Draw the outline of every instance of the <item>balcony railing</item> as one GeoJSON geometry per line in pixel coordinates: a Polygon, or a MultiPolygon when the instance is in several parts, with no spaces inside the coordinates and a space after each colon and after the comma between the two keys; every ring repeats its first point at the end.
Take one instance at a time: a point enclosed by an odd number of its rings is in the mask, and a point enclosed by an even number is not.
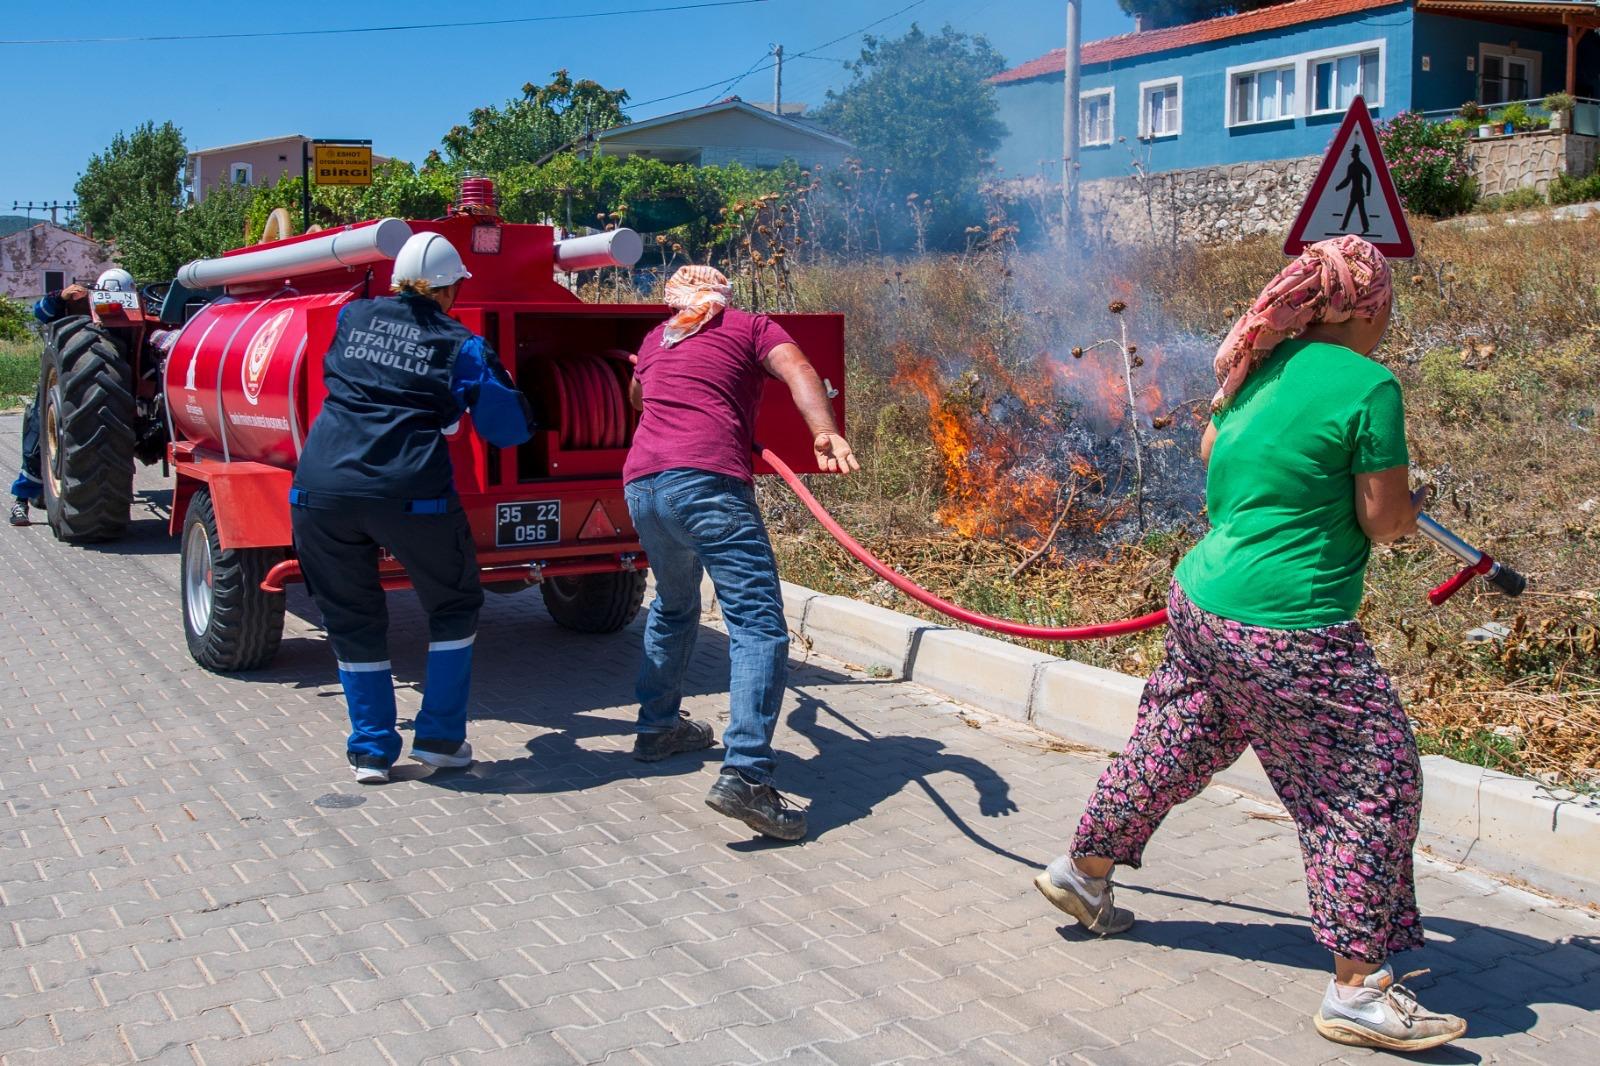
{"type": "MultiPolygon", "coordinates": [[[[1551,113],[1544,103],[1544,97],[1531,99],[1517,100],[1491,105],[1482,105],[1488,116],[1473,124],[1477,126],[1499,127],[1495,130],[1497,135],[1503,130],[1505,109],[1521,105],[1532,118],[1545,120],[1546,127],[1551,113]]],[[[1579,97],[1571,115],[1571,121],[1565,132],[1591,136],[1600,136],[1600,99],[1579,97]]],[[[1434,122],[1447,122],[1461,118],[1460,107],[1420,112],[1426,120],[1434,122]]]]}

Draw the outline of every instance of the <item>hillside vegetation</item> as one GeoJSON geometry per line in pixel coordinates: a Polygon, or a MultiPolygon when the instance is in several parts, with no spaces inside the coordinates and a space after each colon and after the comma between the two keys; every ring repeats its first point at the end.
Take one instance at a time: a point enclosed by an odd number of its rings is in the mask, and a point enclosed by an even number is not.
{"type": "MultiPolygon", "coordinates": [[[[844,311],[849,339],[850,434],[866,468],[858,478],[823,479],[822,498],[873,550],[935,590],[969,606],[1042,623],[1066,624],[1128,616],[1160,605],[1173,564],[1203,531],[1203,475],[1193,450],[1210,390],[1209,357],[1232,319],[1284,261],[1274,242],[1261,240],[1224,247],[1100,254],[1076,264],[1061,255],[984,253],[883,267],[806,268],[795,275],[797,302],[803,309],[844,311]],[[1095,344],[1125,326],[1133,349],[1137,416],[1128,419],[1121,356],[1095,344]],[[1134,448],[1129,426],[1138,426],[1149,501],[1142,531],[1130,508],[1134,448]],[[1018,572],[1065,510],[1059,532],[1041,557],[1018,572]],[[951,508],[952,497],[989,506],[951,508]]],[[[1600,281],[1594,256],[1600,221],[1490,230],[1422,226],[1418,259],[1396,265],[1398,313],[1379,355],[1405,385],[1414,474],[1435,490],[1434,516],[1530,576],[1530,592],[1510,601],[1476,583],[1441,610],[1428,606],[1423,593],[1456,567],[1425,540],[1376,551],[1362,618],[1384,661],[1399,677],[1426,750],[1582,787],[1600,784],[1600,461],[1595,412],[1600,402],[1600,281]],[[1501,636],[1479,642],[1467,636],[1486,625],[1501,636]]],[[[763,488],[786,578],[910,611],[911,605],[846,557],[777,484],[763,488]]],[[[1139,675],[1160,657],[1159,634],[1048,650],[1139,675]]]]}

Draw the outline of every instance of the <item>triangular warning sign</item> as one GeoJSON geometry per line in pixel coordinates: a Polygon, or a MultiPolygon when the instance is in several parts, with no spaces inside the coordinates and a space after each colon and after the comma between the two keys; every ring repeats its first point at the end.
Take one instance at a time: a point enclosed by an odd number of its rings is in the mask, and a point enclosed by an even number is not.
{"type": "Polygon", "coordinates": [[[1364,99],[1358,96],[1353,102],[1333,140],[1286,241],[1284,252],[1297,257],[1309,244],[1349,234],[1362,236],[1390,258],[1411,258],[1415,253],[1412,237],[1364,99]]]}
{"type": "Polygon", "coordinates": [[[614,524],[602,503],[597,501],[593,506],[582,527],[577,539],[581,541],[600,539],[611,539],[620,536],[620,532],[614,524]]]}

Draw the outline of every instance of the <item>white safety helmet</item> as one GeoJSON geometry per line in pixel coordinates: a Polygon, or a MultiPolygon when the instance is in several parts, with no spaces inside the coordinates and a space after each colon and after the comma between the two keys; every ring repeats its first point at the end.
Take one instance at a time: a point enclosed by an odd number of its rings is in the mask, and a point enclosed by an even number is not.
{"type": "Polygon", "coordinates": [[[392,278],[397,285],[404,282],[424,282],[431,289],[440,289],[471,277],[457,251],[446,238],[436,232],[416,233],[408,239],[396,257],[392,278]]]}
{"type": "Polygon", "coordinates": [[[95,284],[95,290],[106,291],[131,292],[135,291],[134,279],[128,271],[120,268],[113,268],[107,270],[100,275],[95,284]]]}

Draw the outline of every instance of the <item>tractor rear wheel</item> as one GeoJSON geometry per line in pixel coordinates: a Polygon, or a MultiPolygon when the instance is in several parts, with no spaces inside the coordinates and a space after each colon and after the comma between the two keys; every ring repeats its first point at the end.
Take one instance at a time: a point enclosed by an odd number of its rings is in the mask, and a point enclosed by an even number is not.
{"type": "Polygon", "coordinates": [[[222,672],[252,670],[266,665],[276,655],[281,641],[285,612],[285,595],[264,592],[259,585],[273,566],[289,557],[286,548],[221,549],[215,512],[208,490],[201,489],[191,498],[184,523],[180,562],[182,610],[187,644],[193,659],[207,669],[222,672]]]}
{"type": "Polygon", "coordinates": [[[126,532],[133,493],[136,416],[129,361],[119,340],[81,315],[58,322],[51,331],[42,358],[42,391],[40,416],[41,470],[45,508],[55,537],[63,541],[85,543],[118,539],[126,532]]]}
{"type": "Polygon", "coordinates": [[[586,634],[607,634],[620,631],[633,621],[641,607],[647,579],[643,570],[572,577],[547,578],[540,586],[545,605],[554,620],[565,628],[586,634]]]}

